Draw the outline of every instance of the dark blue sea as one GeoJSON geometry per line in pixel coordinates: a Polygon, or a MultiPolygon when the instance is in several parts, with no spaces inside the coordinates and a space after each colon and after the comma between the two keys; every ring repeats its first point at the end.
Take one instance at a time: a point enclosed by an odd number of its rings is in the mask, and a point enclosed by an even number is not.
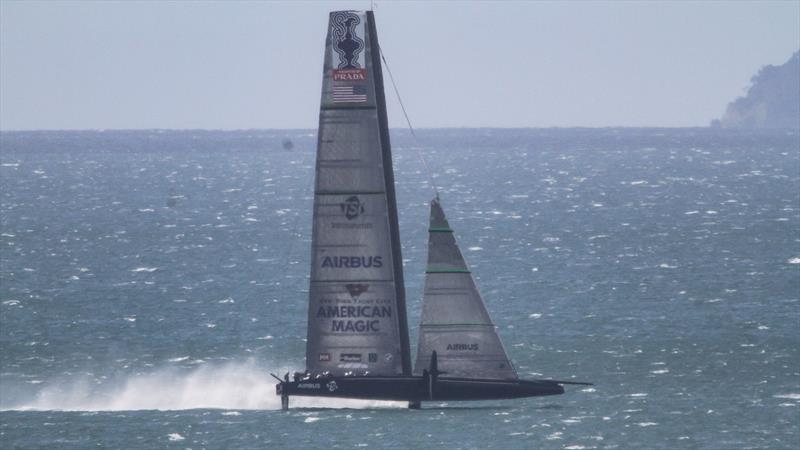
{"type": "Polygon", "coordinates": [[[252,448],[677,449],[800,448],[800,137],[797,133],[680,129],[450,129],[392,133],[412,345],[415,349],[426,250],[428,202],[433,197],[432,181],[418,155],[424,155],[457,237],[520,376],[592,381],[594,386],[570,386],[563,396],[474,403],[428,403],[418,412],[390,402],[292,400],[292,410],[282,413],[270,374],[304,368],[313,176],[316,140],[314,131],[145,131],[3,132],[0,137],[0,448],[252,448]]]}

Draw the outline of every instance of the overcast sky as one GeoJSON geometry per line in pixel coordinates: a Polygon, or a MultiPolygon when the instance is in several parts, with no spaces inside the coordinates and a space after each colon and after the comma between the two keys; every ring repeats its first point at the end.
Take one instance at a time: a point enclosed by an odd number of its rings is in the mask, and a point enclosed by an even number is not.
{"type": "MultiPolygon", "coordinates": [[[[722,114],[727,103],[744,92],[752,75],[764,64],[783,64],[800,46],[800,2],[401,2],[375,1],[379,38],[415,127],[702,126],[722,114]]],[[[329,10],[369,8],[370,1],[326,2],[66,2],[22,2],[2,0],[0,4],[0,129],[116,129],[171,128],[181,129],[312,128],[317,127],[322,65],[329,10]]],[[[406,126],[391,90],[387,94],[391,127],[406,126]]]]}

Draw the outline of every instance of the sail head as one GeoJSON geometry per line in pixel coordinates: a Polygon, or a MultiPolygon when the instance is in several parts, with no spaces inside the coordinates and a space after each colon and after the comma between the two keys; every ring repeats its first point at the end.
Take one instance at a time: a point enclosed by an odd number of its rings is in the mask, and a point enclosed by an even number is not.
{"type": "Polygon", "coordinates": [[[417,356],[414,373],[419,374],[429,367],[432,352],[437,352],[439,370],[446,372],[448,377],[461,377],[495,379],[516,379],[517,375],[509,359],[453,234],[439,201],[435,199],[431,203],[428,256],[417,356]]]}

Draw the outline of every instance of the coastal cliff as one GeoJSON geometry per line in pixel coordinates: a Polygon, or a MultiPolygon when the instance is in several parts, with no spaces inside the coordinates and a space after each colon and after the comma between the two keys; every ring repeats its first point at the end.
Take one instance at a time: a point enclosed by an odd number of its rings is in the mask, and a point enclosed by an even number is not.
{"type": "Polygon", "coordinates": [[[712,121],[711,127],[736,128],[785,128],[800,129],[800,50],[785,63],[779,66],[768,65],[761,68],[757,74],[751,78],[751,85],[746,96],[739,98],[728,104],[726,111],[721,119],[712,121]]]}

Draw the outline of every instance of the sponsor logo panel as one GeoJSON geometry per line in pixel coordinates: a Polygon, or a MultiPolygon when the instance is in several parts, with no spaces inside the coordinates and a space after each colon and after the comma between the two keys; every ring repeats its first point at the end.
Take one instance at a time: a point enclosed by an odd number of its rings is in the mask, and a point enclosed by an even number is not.
{"type": "Polygon", "coordinates": [[[479,351],[479,343],[451,343],[447,345],[447,351],[479,351]]]}
{"type": "Polygon", "coordinates": [[[361,333],[365,332],[370,333],[380,332],[383,319],[391,319],[393,315],[392,307],[388,305],[379,306],[375,305],[331,306],[332,305],[324,306],[320,305],[315,316],[319,319],[330,319],[330,332],[361,333]]]}
{"type": "Polygon", "coordinates": [[[383,256],[379,255],[371,255],[367,256],[361,255],[349,255],[335,256],[327,255],[321,257],[320,264],[321,268],[341,269],[348,268],[354,269],[361,268],[382,268],[384,263],[383,256]]]}
{"type": "Polygon", "coordinates": [[[315,219],[319,229],[327,229],[337,233],[329,233],[324,236],[326,240],[357,239],[366,235],[359,233],[361,231],[374,231],[377,242],[383,242],[388,240],[388,230],[387,213],[384,194],[367,194],[317,197],[315,206],[318,210],[318,214],[315,219]]]}
{"type": "Polygon", "coordinates": [[[331,21],[331,40],[333,53],[333,57],[332,61],[334,70],[352,71],[365,68],[364,59],[365,42],[363,38],[365,35],[365,23],[366,19],[364,15],[348,11],[340,11],[332,14],[331,21]]]}
{"type": "MultiPolygon", "coordinates": [[[[392,283],[339,283],[328,285],[313,285],[311,296],[313,301],[311,308],[312,317],[317,323],[316,328],[326,334],[354,335],[396,333],[396,314],[392,283]]],[[[322,358],[330,358],[330,354],[320,354],[320,361],[330,361],[322,358]]]]}
{"type": "Polygon", "coordinates": [[[357,284],[353,283],[349,283],[344,285],[345,286],[350,296],[354,299],[358,298],[362,294],[369,290],[369,284],[363,284],[359,283],[357,284]]]}
{"type": "Polygon", "coordinates": [[[374,228],[374,224],[369,221],[364,221],[372,218],[368,215],[376,212],[371,210],[375,206],[374,203],[368,207],[368,202],[364,199],[356,195],[352,195],[337,204],[339,215],[332,217],[331,228],[335,229],[358,230],[366,230],[374,228]]]}
{"type": "Polygon", "coordinates": [[[352,220],[358,217],[365,212],[365,206],[361,201],[358,196],[350,196],[340,204],[340,207],[347,220],[352,220]]]}
{"type": "Polygon", "coordinates": [[[332,13],[331,19],[331,46],[332,78],[333,82],[332,91],[332,102],[337,103],[363,103],[367,101],[367,80],[365,48],[365,25],[366,19],[364,15],[346,11],[332,13]]]}
{"type": "Polygon", "coordinates": [[[342,353],[340,356],[340,362],[361,362],[362,358],[362,354],[358,353],[342,353]]]}
{"type": "Polygon", "coordinates": [[[333,69],[333,81],[366,81],[366,69],[333,69]]]}

